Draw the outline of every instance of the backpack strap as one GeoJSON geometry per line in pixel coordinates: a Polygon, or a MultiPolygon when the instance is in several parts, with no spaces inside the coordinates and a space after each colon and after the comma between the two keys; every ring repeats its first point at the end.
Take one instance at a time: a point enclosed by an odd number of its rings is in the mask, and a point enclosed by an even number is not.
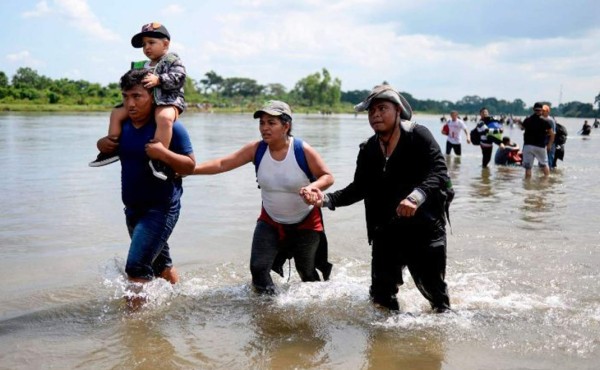
{"type": "Polygon", "coordinates": [[[309,168],[306,157],[303,147],[303,140],[294,137],[294,151],[296,160],[299,166],[303,171],[311,182],[316,180],[315,176],[312,174],[309,168]]]}
{"type": "Polygon", "coordinates": [[[258,145],[254,158],[255,174],[257,174],[259,165],[268,147],[267,143],[263,140],[261,140],[258,145]]]}
{"type": "MultiPolygon", "coordinates": [[[[316,180],[315,176],[310,171],[304,151],[303,146],[303,141],[300,139],[294,137],[294,152],[297,163],[302,170],[306,175],[311,182],[316,180]]],[[[263,140],[261,140],[258,145],[254,158],[255,174],[257,174],[260,163],[268,147],[267,143],[263,140]]]]}

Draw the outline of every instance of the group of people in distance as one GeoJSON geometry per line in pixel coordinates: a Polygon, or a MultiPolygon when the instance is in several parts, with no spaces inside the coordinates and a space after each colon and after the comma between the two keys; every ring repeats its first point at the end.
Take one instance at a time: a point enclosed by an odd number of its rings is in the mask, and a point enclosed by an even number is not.
{"type": "Polygon", "coordinates": [[[482,154],[482,167],[486,168],[491,160],[494,143],[498,146],[494,161],[496,165],[517,165],[525,167],[525,177],[529,178],[532,174],[532,169],[535,159],[543,170],[544,176],[548,176],[551,168],[555,168],[558,160],[564,158],[564,143],[566,139],[566,133],[557,133],[557,124],[554,118],[550,116],[550,106],[538,102],[534,104],[533,114],[519,124],[524,133],[524,139],[523,150],[507,136],[503,136],[503,129],[502,124],[489,115],[488,109],[484,107],[480,111],[480,119],[473,131],[469,133],[466,125],[458,116],[458,112],[452,110],[451,117],[442,128],[442,134],[447,135],[446,155],[450,155],[453,149],[457,156],[461,156],[461,131],[467,136],[467,143],[473,143],[480,146],[482,154]]]}
{"type": "MultiPolygon", "coordinates": [[[[120,160],[122,191],[126,224],[131,239],[125,270],[134,290],[143,288],[143,284],[155,278],[162,278],[174,284],[180,280],[170,255],[169,238],[180,216],[183,177],[187,175],[210,175],[229,171],[252,162],[255,166],[262,202],[251,244],[250,268],[255,292],[276,295],[277,289],[270,275],[272,270],[282,273],[281,265],[292,257],[300,279],[305,282],[328,280],[333,266],[328,261],[328,247],[323,226],[323,206],[331,210],[364,201],[369,245],[372,245],[370,297],[374,304],[392,310],[400,310],[396,295],[403,280],[403,270],[407,268],[420,292],[429,302],[433,311],[441,313],[451,310],[446,281],[446,225],[447,206],[453,195],[444,157],[436,141],[428,129],[411,121],[412,109],[404,97],[389,85],[376,86],[368,97],[354,108],[358,111],[367,111],[369,124],[375,134],[359,145],[354,180],[344,188],[334,192],[324,193],[334,182],[334,177],[317,151],[307,143],[291,135],[293,116],[290,106],[283,101],[269,101],[252,116],[258,120],[261,140],[251,141],[235,152],[219,158],[197,164],[188,132],[178,119],[183,110],[183,86],[185,79],[185,68],[177,56],[168,52],[170,35],[164,26],[156,22],[145,25],[131,40],[134,47],[141,47],[150,61],[135,64],[119,79],[124,104],[111,113],[108,135],[98,139],[99,156],[89,165],[96,167],[120,160]]],[[[144,302],[140,295],[127,300],[134,310],[144,302]]]]}

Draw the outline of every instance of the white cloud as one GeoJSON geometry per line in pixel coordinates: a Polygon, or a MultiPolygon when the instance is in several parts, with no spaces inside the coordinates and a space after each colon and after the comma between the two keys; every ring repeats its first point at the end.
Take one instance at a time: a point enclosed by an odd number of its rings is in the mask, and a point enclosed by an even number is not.
{"type": "Polygon", "coordinates": [[[67,20],[69,24],[89,36],[106,41],[114,41],[119,39],[119,36],[111,30],[103,26],[97,17],[90,8],[86,0],[55,0],[53,4],[53,9],[49,6],[47,1],[43,0],[36,4],[35,8],[31,11],[27,11],[22,14],[24,18],[41,17],[52,15],[57,15],[67,20]]]}
{"type": "MultiPolygon", "coordinates": [[[[219,73],[232,73],[257,79],[259,83],[280,82],[289,87],[300,79],[325,67],[333,76],[342,79],[344,90],[369,88],[385,80],[420,99],[444,99],[456,101],[467,95],[513,100],[519,97],[529,104],[537,100],[548,100],[557,104],[561,84],[571,87],[570,91],[588,91],[593,84],[600,85],[595,71],[600,55],[600,33],[592,31],[578,39],[556,38],[514,38],[477,45],[454,42],[442,36],[400,33],[404,26],[399,21],[363,23],[356,15],[362,1],[355,0],[354,9],[344,8],[345,3],[327,2],[315,7],[284,10],[280,17],[271,17],[271,11],[251,11],[228,13],[217,18],[221,25],[218,39],[212,39],[203,50],[211,66],[204,70],[213,69],[219,73]]],[[[594,98],[587,93],[580,96],[571,96],[568,100],[590,101],[594,98]]],[[[278,6],[271,3],[255,1],[252,6],[278,6]]],[[[322,0],[311,0],[317,4],[322,0]]]]}
{"type": "Polygon", "coordinates": [[[109,29],[103,26],[96,16],[91,10],[86,0],[55,0],[56,5],[59,7],[61,14],[65,16],[71,25],[92,37],[107,41],[119,40],[119,36],[109,29]]]}
{"type": "Polygon", "coordinates": [[[43,0],[43,1],[38,2],[33,10],[22,13],[22,17],[26,18],[42,17],[51,13],[51,10],[48,5],[47,1],[43,0]]]}
{"type": "Polygon", "coordinates": [[[24,50],[18,52],[6,55],[5,58],[9,63],[16,64],[20,66],[38,67],[44,65],[43,62],[34,58],[28,50],[24,50]]]}
{"type": "Polygon", "coordinates": [[[177,15],[182,14],[186,11],[185,10],[181,5],[177,4],[170,4],[161,11],[162,14],[169,15],[177,15]]]}
{"type": "MultiPolygon", "coordinates": [[[[560,86],[564,87],[563,102],[577,100],[585,102],[592,101],[600,85],[597,62],[600,58],[600,30],[544,35],[529,29],[524,22],[518,32],[490,32],[478,37],[466,37],[461,32],[465,27],[454,27],[454,33],[440,27],[446,24],[451,27],[446,9],[456,3],[429,0],[418,2],[382,0],[309,0],[305,1],[241,0],[200,5],[185,9],[181,0],[170,3],[146,0],[149,7],[162,14],[188,14],[188,18],[177,15],[176,37],[170,49],[180,54],[191,77],[197,79],[211,69],[226,77],[249,77],[262,84],[280,82],[290,89],[300,79],[327,67],[332,76],[342,79],[342,90],[367,89],[385,80],[418,98],[456,101],[467,95],[513,100],[519,97],[529,104],[537,100],[549,100],[557,104],[560,86]],[[436,27],[415,27],[415,22],[422,22],[425,16],[436,27]]],[[[23,16],[32,17],[53,14],[48,19],[70,28],[80,30],[79,35],[72,34],[71,41],[88,39],[118,40],[114,32],[105,28],[90,6],[98,10],[109,3],[80,0],[43,0],[23,16]]],[[[123,48],[118,57],[135,59],[142,56],[123,42],[123,48]]],[[[131,15],[115,14],[111,22],[121,24],[131,21],[131,15]]],[[[102,67],[118,69],[124,64],[111,58],[102,67]]],[[[88,51],[88,55],[105,54],[105,46],[88,51]]],[[[477,26],[485,23],[472,19],[474,27],[468,27],[469,33],[476,34],[477,26]]],[[[472,11],[476,13],[492,7],[483,6],[472,11]]],[[[81,69],[82,73],[95,73],[96,67],[91,72],[81,69]]],[[[46,55],[32,48],[37,55],[46,55]]],[[[68,66],[72,69],[82,66],[68,66]]]]}

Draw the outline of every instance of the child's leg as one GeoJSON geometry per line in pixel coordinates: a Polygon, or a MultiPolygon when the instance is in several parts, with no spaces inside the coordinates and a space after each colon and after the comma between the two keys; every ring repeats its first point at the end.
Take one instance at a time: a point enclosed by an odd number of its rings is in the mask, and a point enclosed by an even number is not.
{"type": "MultiPolygon", "coordinates": [[[[108,138],[112,140],[113,142],[117,142],[120,136],[122,129],[122,124],[128,117],[127,110],[123,106],[119,106],[114,108],[111,112],[109,120],[108,138]]],[[[91,167],[98,167],[106,165],[115,162],[119,160],[118,148],[112,152],[108,153],[99,153],[94,161],[90,162],[89,165],[91,167]]]]}
{"type": "Polygon", "coordinates": [[[178,117],[178,109],[174,106],[168,106],[157,106],[155,112],[155,118],[157,125],[157,127],[154,138],[159,141],[167,148],[169,148],[172,136],[172,130],[174,122],[178,117]]]}
{"type": "Polygon", "coordinates": [[[120,106],[114,108],[111,112],[109,120],[108,136],[113,139],[117,140],[120,136],[123,122],[128,119],[128,113],[124,106],[120,106]]]}
{"type": "MultiPolygon", "coordinates": [[[[155,110],[155,118],[157,126],[154,139],[159,141],[167,148],[169,148],[172,136],[172,130],[174,122],[177,118],[179,113],[178,109],[174,106],[157,106],[155,110]]],[[[163,180],[167,180],[170,173],[172,176],[172,170],[160,161],[154,160],[150,160],[150,166],[154,175],[155,176],[163,180]]]]}

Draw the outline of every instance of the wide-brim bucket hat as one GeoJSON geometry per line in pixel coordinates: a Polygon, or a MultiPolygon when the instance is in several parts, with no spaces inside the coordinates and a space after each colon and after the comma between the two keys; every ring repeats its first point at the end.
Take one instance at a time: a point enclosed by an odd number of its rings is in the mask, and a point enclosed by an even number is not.
{"type": "Polygon", "coordinates": [[[369,95],[360,103],[354,106],[355,111],[359,112],[368,110],[372,102],[377,99],[382,99],[387,100],[399,105],[401,109],[400,119],[409,120],[412,118],[412,109],[406,98],[390,85],[385,84],[376,86],[375,86],[369,95]]]}

